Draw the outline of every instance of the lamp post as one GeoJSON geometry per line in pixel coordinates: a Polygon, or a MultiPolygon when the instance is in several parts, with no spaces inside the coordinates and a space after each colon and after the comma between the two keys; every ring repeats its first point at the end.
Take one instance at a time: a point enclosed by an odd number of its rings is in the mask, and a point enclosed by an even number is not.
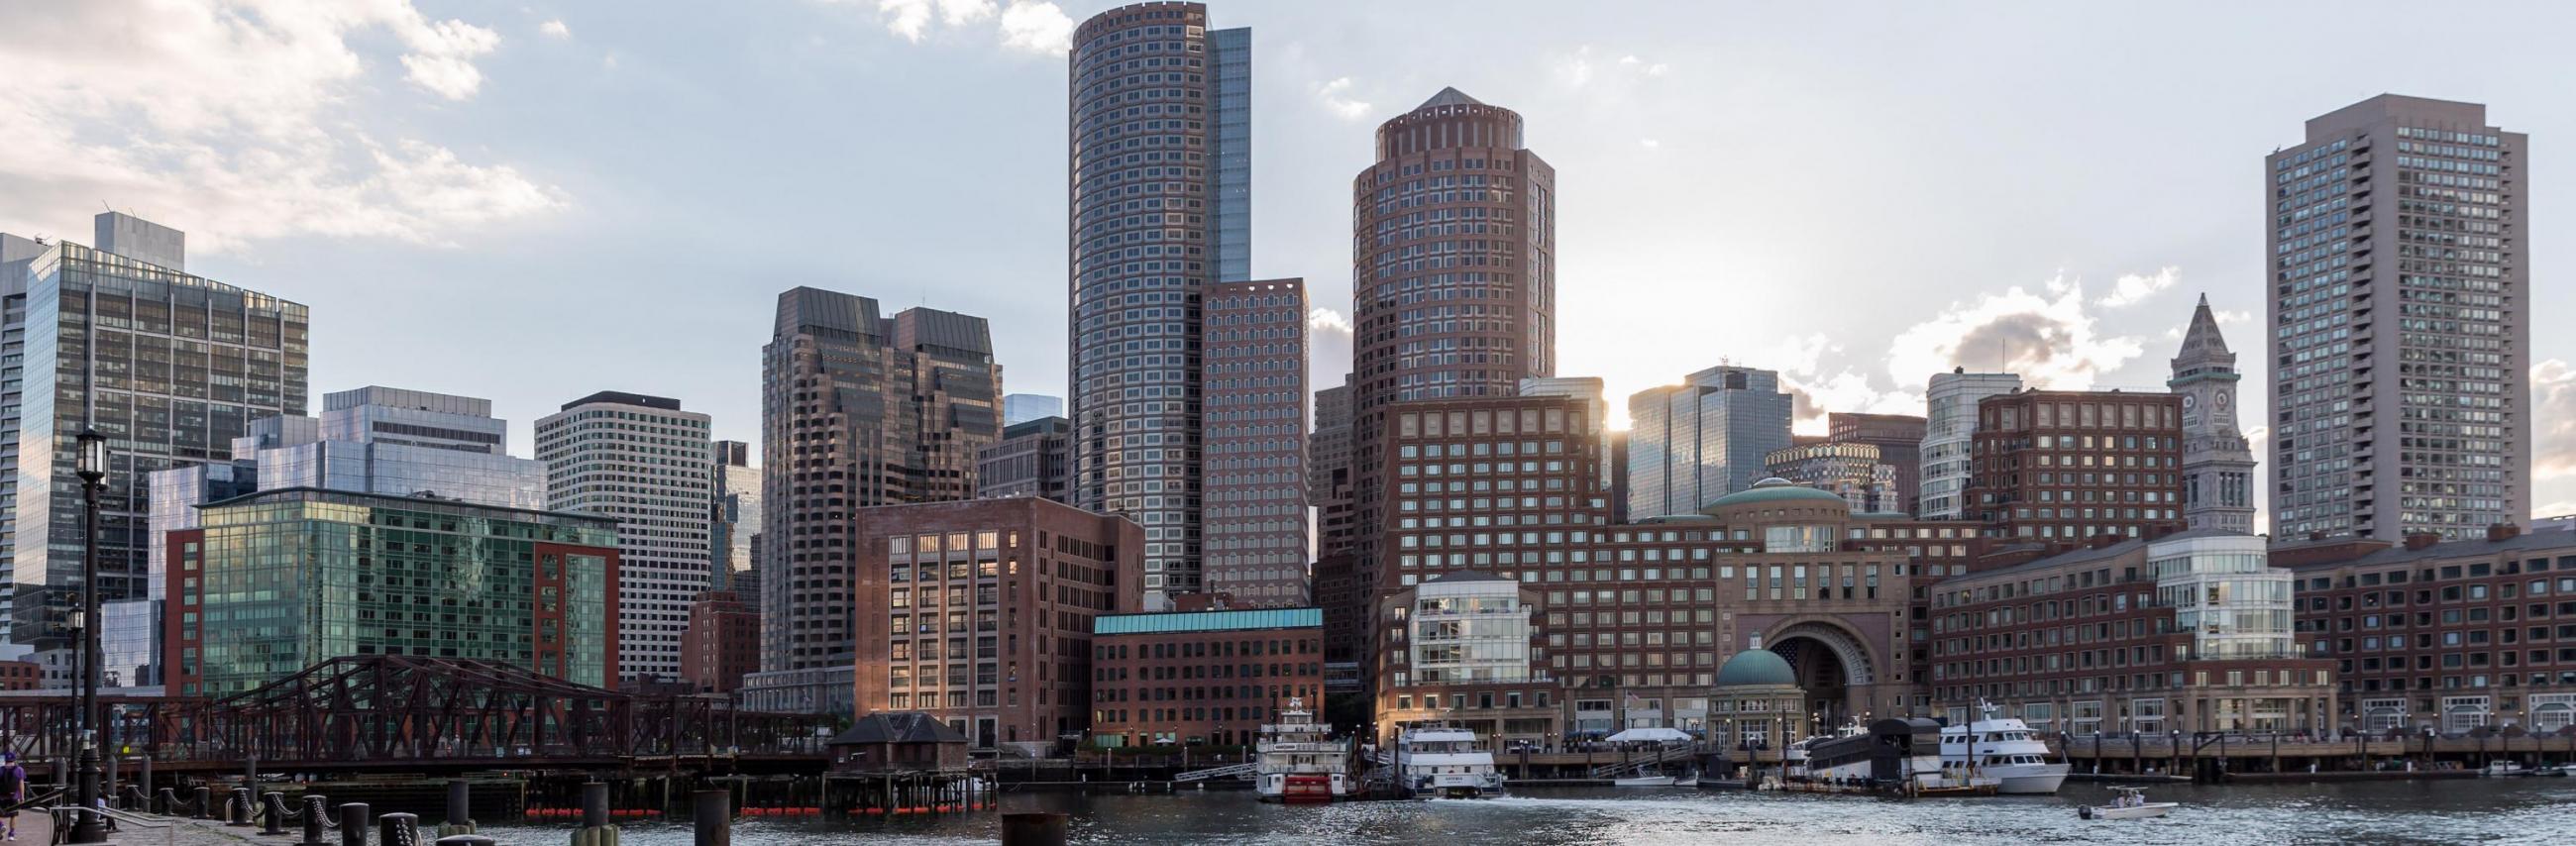
{"type": "Polygon", "coordinates": [[[102,664],[97,575],[97,530],[99,501],[108,467],[106,438],[90,428],[77,435],[76,472],[83,485],[83,549],[81,609],[77,612],[81,654],[77,759],[79,811],[68,842],[79,844],[101,844],[107,841],[104,819],[95,812],[99,797],[101,773],[99,757],[105,728],[96,708],[102,664]]]}

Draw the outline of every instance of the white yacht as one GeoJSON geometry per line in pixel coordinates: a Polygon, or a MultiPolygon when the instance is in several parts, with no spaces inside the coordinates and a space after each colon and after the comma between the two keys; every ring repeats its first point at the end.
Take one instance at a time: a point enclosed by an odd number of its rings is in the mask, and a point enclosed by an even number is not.
{"type": "Polygon", "coordinates": [[[1482,748],[1471,730],[1441,721],[1424,721],[1405,726],[1397,740],[1396,763],[1400,789],[1411,795],[1456,798],[1484,798],[1501,795],[1504,779],[1490,751],[1482,748]]]}
{"type": "Polygon", "coordinates": [[[1981,701],[1982,718],[1966,726],[1947,726],[1941,732],[1941,758],[1944,769],[1958,776],[1997,780],[2000,794],[2056,794],[2069,771],[2068,764],[2047,762],[2048,748],[2022,720],[2000,717],[1998,706],[1981,701]]]}
{"type": "Polygon", "coordinates": [[[1262,802],[1327,803],[1350,797],[1352,788],[1351,752],[1347,744],[1331,739],[1329,725],[1315,723],[1313,713],[1304,709],[1301,700],[1292,698],[1285,709],[1278,712],[1279,723],[1260,726],[1257,746],[1256,789],[1262,802]]]}

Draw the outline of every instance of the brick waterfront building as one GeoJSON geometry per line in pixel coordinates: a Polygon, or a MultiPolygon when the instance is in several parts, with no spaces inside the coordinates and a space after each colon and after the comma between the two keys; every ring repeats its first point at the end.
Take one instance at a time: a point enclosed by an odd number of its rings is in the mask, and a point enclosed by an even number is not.
{"type": "Polygon", "coordinates": [[[1935,708],[1955,722],[1972,716],[1979,701],[1991,701],[2042,732],[2297,731],[2331,728],[2338,709],[2331,662],[2309,657],[2292,625],[2292,571],[2268,565],[2263,537],[2196,530],[2155,540],[2118,540],[2021,564],[1950,578],[1930,586],[1931,694],[1935,708]]]}
{"type": "Polygon", "coordinates": [[[1253,743],[1260,725],[1295,699],[1313,709],[1322,707],[1324,618],[1317,608],[1258,608],[1096,616],[1091,639],[1091,737],[1098,746],[1129,746],[1177,742],[1237,745],[1253,743]]]}
{"type": "Polygon", "coordinates": [[[2491,527],[2487,538],[2439,543],[2437,534],[2417,533],[2402,543],[2346,539],[2283,544],[2272,552],[2272,562],[2290,567],[2300,584],[2300,629],[2314,641],[2314,654],[2332,662],[2339,674],[2343,707],[2335,724],[2370,731],[2429,727],[2455,734],[2481,726],[2519,725],[2530,731],[2555,731],[2576,724],[2576,535],[2565,532],[2520,533],[2512,526],[2491,527]]]}
{"type": "Polygon", "coordinates": [[[2056,552],[2083,547],[2091,537],[2152,538],[2184,529],[2181,499],[2182,401],[2179,395],[2150,393],[2034,391],[1989,396],[1979,401],[1972,457],[1972,474],[1965,492],[1967,518],[1983,522],[1987,536],[2043,545],[2056,552]]]}
{"type": "Polygon", "coordinates": [[[858,712],[915,711],[929,713],[968,736],[979,749],[1014,743],[1033,750],[1088,727],[1091,630],[1095,616],[1139,610],[1143,528],[1122,517],[1099,515],[1039,497],[866,507],[856,512],[855,700],[858,712]]]}

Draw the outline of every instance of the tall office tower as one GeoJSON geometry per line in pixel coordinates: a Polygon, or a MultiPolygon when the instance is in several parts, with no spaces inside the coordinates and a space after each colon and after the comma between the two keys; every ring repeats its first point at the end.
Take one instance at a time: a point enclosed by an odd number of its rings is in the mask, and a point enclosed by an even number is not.
{"type": "Polygon", "coordinates": [[[538,456],[547,466],[549,506],[559,512],[596,514],[616,518],[620,553],[617,642],[619,671],[629,679],[673,681],[680,678],[682,637],[689,619],[689,601],[709,588],[716,556],[712,523],[715,470],[708,415],[683,410],[678,399],[605,391],[564,404],[558,412],[535,423],[538,456]]]}
{"type": "Polygon", "coordinates": [[[1911,515],[1916,514],[1919,505],[1921,461],[1920,446],[1926,433],[1927,421],[1921,416],[1833,412],[1827,415],[1829,433],[1826,440],[1833,443],[1865,444],[1877,447],[1880,461],[1894,467],[1894,499],[1882,510],[1911,515]]]}
{"type": "MultiPolygon", "coordinates": [[[[15,498],[11,556],[12,640],[38,649],[51,684],[69,683],[67,615],[81,570],[81,487],[75,473],[75,437],[87,428],[107,436],[110,455],[98,531],[99,581],[103,602],[147,597],[146,473],[230,460],[229,445],[256,418],[304,413],[306,400],[309,313],[305,306],[185,274],[182,269],[59,241],[9,265],[23,268],[24,308],[8,310],[11,337],[21,339],[22,362],[19,413],[0,427],[18,431],[19,456],[52,458],[19,462],[16,492],[43,492],[15,498]]],[[[164,261],[181,262],[176,233],[110,212],[97,221],[103,242],[143,250],[164,261]]]]}
{"type": "Polygon", "coordinates": [[[761,526],[761,469],[751,464],[752,446],[745,441],[713,441],[714,483],[711,524],[714,534],[710,546],[716,553],[716,566],[711,568],[710,588],[719,591],[736,591],[745,600],[757,600],[755,595],[736,584],[737,577],[754,569],[758,558],[754,542],[761,526]]]}
{"type": "Polygon", "coordinates": [[[1346,376],[1344,384],[1313,392],[1313,424],[1309,439],[1308,492],[1316,513],[1317,559],[1349,554],[1356,544],[1355,508],[1351,393],[1346,376]]]}
{"type": "Polygon", "coordinates": [[[1960,520],[1969,516],[1964,494],[1973,473],[1973,452],[1979,401],[1986,397],[2012,393],[2021,389],[2020,376],[2008,373],[1967,373],[1961,367],[1948,374],[1933,374],[1928,384],[1926,428],[1919,450],[1921,464],[1918,517],[1928,520],[1960,520]]]}
{"type": "Polygon", "coordinates": [[[2483,105],[2384,94],[2307,121],[2304,141],[2266,156],[2267,238],[2273,266],[2267,309],[2271,358],[2271,532],[2276,539],[2320,534],[2393,540],[2421,532],[2456,540],[2481,536],[2490,524],[2526,522],[2532,505],[2528,346],[2531,331],[2525,135],[2489,126],[2483,105]]]}
{"type": "Polygon", "coordinates": [[[870,506],[967,499],[975,489],[974,461],[1000,434],[1002,372],[992,359],[989,329],[982,318],[918,308],[881,319],[876,300],[802,286],[780,294],[772,341],[764,347],[761,567],[762,671],[745,678],[744,701],[755,709],[847,714],[852,700],[856,510],[870,506]]]}
{"type": "Polygon", "coordinates": [[[1067,417],[1051,416],[1009,425],[993,445],[984,449],[979,459],[975,498],[988,499],[1030,496],[1065,502],[1070,498],[1070,467],[1071,425],[1067,417]]]}
{"type": "Polygon", "coordinates": [[[1203,394],[1203,592],[1231,594],[1239,606],[1305,606],[1309,600],[1307,514],[1307,298],[1300,278],[1210,284],[1204,297],[1203,394]]]}
{"type": "MultiPolygon", "coordinates": [[[[1354,554],[1358,580],[1373,592],[1386,584],[1380,534],[1387,522],[1386,417],[1388,407],[1402,401],[1515,397],[1522,378],[1554,376],[1556,178],[1552,167],[1524,145],[1522,116],[1508,109],[1486,104],[1446,87],[1415,109],[1382,123],[1375,135],[1375,162],[1355,176],[1352,188],[1354,361],[1350,379],[1358,536],[1354,554]]],[[[1364,619],[1368,608],[1349,611],[1364,619]]]]}
{"type": "Polygon", "coordinates": [[[1693,514],[1710,501],[1749,487],[1766,476],[1766,461],[1771,453],[1791,446],[1792,397],[1779,389],[1777,371],[1723,365],[1688,375],[1681,385],[1655,387],[1630,396],[1631,421],[1627,471],[1629,490],[1628,512],[1634,519],[1693,514]]]}
{"type": "Polygon", "coordinates": [[[2171,393],[2032,391],[1982,398],[1973,442],[1973,473],[1963,494],[1967,519],[1982,521],[1982,535],[2067,550],[2099,536],[2152,539],[2184,529],[2181,513],[2182,399],[2171,393]]]}
{"type": "Polygon", "coordinates": [[[1062,398],[1049,395],[1026,393],[1013,393],[1004,395],[1004,426],[1011,426],[1048,417],[1061,417],[1064,413],[1064,402],[1062,398]]]}
{"type": "Polygon", "coordinates": [[[1074,506],[1128,516],[1146,529],[1144,592],[1148,609],[1165,608],[1170,595],[1201,590],[1202,514],[1202,309],[1209,284],[1249,279],[1249,29],[1208,31],[1204,4],[1162,2],[1124,6],[1096,15],[1077,28],[1069,58],[1069,386],[1075,462],[1074,506]]]}
{"type": "Polygon", "coordinates": [[[2178,355],[2172,359],[2168,389],[2181,396],[2184,449],[2182,461],[2182,490],[2185,520],[2189,529],[2209,529],[2252,535],[2254,516],[2251,490],[2256,463],[2238,423],[2235,394],[2240,375],[2235,368],[2236,355],[2229,350],[2204,294],[2198,303],[2178,355]]]}
{"type": "Polygon", "coordinates": [[[154,472],[148,477],[148,568],[152,582],[147,596],[103,604],[105,677],[127,685],[146,686],[162,684],[162,611],[166,606],[167,539],[171,532],[199,528],[203,505],[257,492],[302,488],[439,500],[485,506],[534,510],[545,507],[546,469],[543,462],[508,455],[508,421],[492,417],[489,400],[377,386],[325,394],[321,416],[267,416],[251,422],[246,433],[230,442],[230,462],[193,465],[154,472]]]}

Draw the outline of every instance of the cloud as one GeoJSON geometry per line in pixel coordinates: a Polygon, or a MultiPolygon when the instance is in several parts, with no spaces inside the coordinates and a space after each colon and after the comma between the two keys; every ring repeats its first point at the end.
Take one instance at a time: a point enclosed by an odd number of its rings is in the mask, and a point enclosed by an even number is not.
{"type": "Polygon", "coordinates": [[[2167,266],[2150,275],[2138,274],[2124,274],[2115,281],[2111,293],[2101,298],[2096,304],[2106,307],[2122,307],[2134,304],[2171,287],[2179,282],[2179,268],[2167,266]]]}
{"type": "Polygon", "coordinates": [[[558,19],[545,21],[539,27],[539,32],[546,37],[557,39],[568,39],[570,35],[567,25],[562,21],[558,19]]]}
{"type": "Polygon", "coordinates": [[[1648,150],[1660,149],[1660,141],[1650,138],[1645,138],[1638,141],[1641,147],[1648,150]]]}
{"type": "Polygon", "coordinates": [[[2530,373],[2532,408],[2530,419],[2534,421],[2532,471],[2535,478],[2544,479],[2576,475],[2576,367],[2562,359],[2547,359],[2533,366],[2530,373]]]}
{"type": "Polygon", "coordinates": [[[1669,69],[1668,65],[1659,62],[1651,63],[1645,61],[1634,55],[1625,55],[1617,62],[1621,67],[1648,76],[1661,76],[1667,73],[1669,69]]]}
{"type": "Polygon", "coordinates": [[[397,64],[409,85],[446,101],[468,101],[484,82],[475,61],[501,43],[494,31],[458,20],[430,20],[405,0],[105,0],[71,4],[0,4],[0,49],[12,78],[0,88],[0,136],[10,140],[0,160],[0,230],[43,232],[76,225],[104,201],[146,212],[191,233],[192,246],[220,253],[249,240],[305,234],[390,238],[446,244],[460,228],[557,209],[568,201],[561,193],[505,165],[469,162],[440,144],[395,133],[381,140],[351,116],[365,114],[366,99],[385,96],[371,80],[397,64]],[[102,33],[133,33],[141,20],[151,21],[148,37],[96,37],[102,33]]]}
{"type": "Polygon", "coordinates": [[[1042,0],[1011,0],[1006,7],[992,0],[876,0],[879,19],[889,32],[917,45],[932,36],[934,18],[939,28],[962,30],[991,26],[999,44],[1010,49],[1059,57],[1067,53],[1075,22],[1055,3],[1042,0]]]}
{"type": "Polygon", "coordinates": [[[1075,28],[1075,22],[1053,2],[1013,2],[1001,15],[1000,22],[1004,46],[1016,49],[1058,56],[1069,53],[1070,37],[1075,28]]]}
{"type": "Polygon", "coordinates": [[[1784,391],[1793,397],[1793,428],[1800,434],[1825,434],[1830,412],[1923,414],[1923,395],[1905,390],[1883,390],[1872,384],[1866,374],[1847,367],[1827,367],[1824,362],[1829,357],[1840,357],[1845,350],[1822,333],[1784,339],[1768,349],[1758,350],[1739,364],[1778,371],[1784,391]]]}
{"type": "Polygon", "coordinates": [[[1343,120],[1355,121],[1365,118],[1371,109],[1371,103],[1354,100],[1346,95],[1355,83],[1348,77],[1341,77],[1315,86],[1315,94],[1327,110],[1343,120]]]}
{"type": "Polygon", "coordinates": [[[1311,309],[1307,321],[1310,333],[1334,333],[1349,335],[1353,333],[1353,325],[1348,317],[1330,308],[1318,306],[1311,309]]]}
{"type": "Polygon", "coordinates": [[[2087,312],[2080,282],[2059,277],[2046,282],[2047,296],[2015,286],[2001,294],[1984,294],[1974,303],[1953,305],[1934,318],[1900,332],[1890,343],[1887,372],[1901,385],[1921,384],[1932,374],[1963,366],[1973,371],[2019,373],[2027,386],[2059,390],[2088,390],[2100,376],[2143,354],[2143,345],[2135,338],[2106,336],[2096,329],[2096,318],[2087,312]]]}

